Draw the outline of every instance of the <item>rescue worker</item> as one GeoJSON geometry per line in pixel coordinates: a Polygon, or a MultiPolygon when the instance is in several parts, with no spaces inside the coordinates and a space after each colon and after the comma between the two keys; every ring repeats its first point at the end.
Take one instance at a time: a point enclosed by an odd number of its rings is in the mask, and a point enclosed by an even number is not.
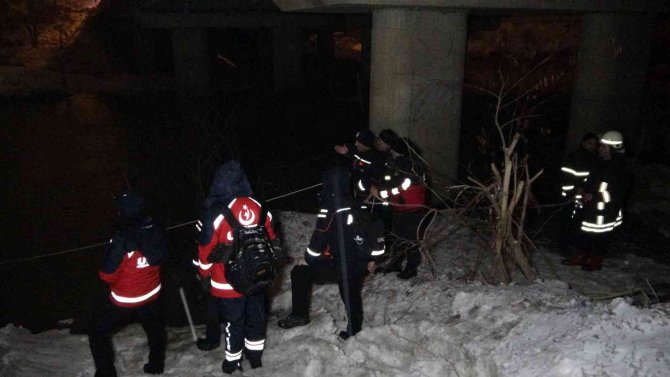
{"type": "Polygon", "coordinates": [[[581,234],[581,247],[579,253],[566,261],[565,264],[572,265],[581,265],[583,270],[592,271],[601,269],[603,258],[609,244],[611,243],[614,231],[623,223],[623,208],[631,183],[632,174],[626,163],[624,141],[621,133],[617,131],[607,131],[600,138],[598,153],[600,164],[598,168],[588,176],[587,181],[578,189],[576,197],[584,203],[584,213],[580,228],[581,234]]]}
{"type": "Polygon", "coordinates": [[[419,246],[422,236],[420,226],[427,212],[426,205],[426,188],[424,184],[425,176],[423,169],[420,163],[412,158],[408,140],[400,137],[390,151],[393,159],[386,163],[387,169],[382,186],[371,186],[372,195],[390,205],[393,211],[392,220],[392,232],[396,239],[390,257],[389,263],[384,267],[383,272],[398,272],[397,276],[402,279],[411,279],[417,275],[417,270],[422,258],[419,246]],[[403,269],[402,264],[405,258],[406,263],[403,269]]]}
{"type": "MultiPolygon", "coordinates": [[[[222,364],[222,369],[225,374],[231,374],[237,370],[242,370],[242,357],[244,353],[252,369],[262,367],[262,356],[265,342],[266,322],[265,297],[263,293],[245,296],[234,290],[227,280],[225,266],[221,261],[214,262],[209,258],[219,244],[231,245],[233,241],[232,227],[220,210],[221,206],[227,206],[242,226],[257,225],[261,212],[261,206],[257,200],[253,198],[250,185],[238,162],[232,160],[223,164],[215,174],[205,205],[207,209],[199,226],[201,226],[198,249],[199,260],[193,262],[199,266],[198,272],[201,279],[209,281],[210,293],[216,302],[220,317],[225,323],[225,359],[222,364]]],[[[264,225],[271,240],[277,240],[272,224],[272,214],[268,211],[264,225]]]]}
{"type": "MultiPolygon", "coordinates": [[[[399,142],[399,136],[391,129],[384,129],[379,132],[375,144],[375,148],[384,156],[384,168],[377,182],[383,185],[383,182],[389,183],[393,176],[393,171],[388,165],[392,165],[398,153],[393,150],[393,146],[399,142]]],[[[380,201],[372,195],[369,200],[372,213],[375,218],[380,218],[383,220],[385,229],[387,234],[391,232],[392,226],[392,215],[393,211],[388,202],[384,201],[380,201]]],[[[390,237],[386,237],[386,241],[390,241],[390,237]]],[[[371,179],[370,184],[373,183],[371,179]]]]}
{"type": "Polygon", "coordinates": [[[163,374],[166,345],[166,332],[162,319],[158,299],[161,290],[160,269],[166,255],[166,240],[163,233],[150,217],[145,215],[145,201],[137,195],[129,192],[116,197],[119,213],[119,229],[111,240],[99,272],[100,278],[110,286],[109,302],[101,308],[93,323],[89,336],[90,347],[96,370],[95,377],[117,376],[114,364],[114,352],[111,339],[113,333],[133,317],[137,317],[147,335],[149,347],[148,363],[144,364],[143,371],[149,374],[163,374]]]}
{"type": "Polygon", "coordinates": [[[593,133],[586,133],[583,137],[579,148],[567,156],[561,168],[562,175],[561,180],[561,197],[570,199],[574,197],[575,190],[585,181],[591,171],[595,168],[598,163],[598,157],[599,139],[597,135],[593,133]]]}
{"type": "Polygon", "coordinates": [[[321,208],[309,244],[302,260],[291,271],[292,311],[288,316],[278,322],[278,326],[285,329],[310,324],[309,307],[309,297],[314,283],[337,282],[341,298],[345,304],[348,321],[347,330],[339,332],[339,337],[345,340],[357,334],[362,329],[363,307],[361,294],[366,270],[374,267],[374,259],[384,254],[383,227],[379,226],[373,234],[368,234],[364,240],[357,232],[356,224],[361,224],[362,217],[369,214],[364,209],[356,209],[355,201],[349,192],[349,173],[341,166],[325,170],[322,175],[323,187],[319,197],[321,208]],[[358,248],[359,243],[368,246],[362,251],[358,248]]]}
{"type": "Polygon", "coordinates": [[[583,138],[578,149],[569,154],[565,160],[561,168],[561,196],[563,200],[567,200],[570,203],[563,207],[559,213],[560,228],[559,235],[559,243],[562,251],[567,252],[568,247],[574,244],[580,231],[583,203],[575,198],[577,188],[582,186],[587,179],[590,173],[597,167],[599,162],[598,155],[599,139],[597,135],[592,133],[586,133],[583,138]]]}
{"type": "Polygon", "coordinates": [[[360,129],[356,135],[356,139],[354,144],[342,144],[334,146],[335,152],[352,159],[351,179],[354,195],[361,202],[366,200],[369,196],[369,187],[378,180],[381,171],[384,165],[384,156],[375,147],[376,136],[368,129],[360,129]]]}

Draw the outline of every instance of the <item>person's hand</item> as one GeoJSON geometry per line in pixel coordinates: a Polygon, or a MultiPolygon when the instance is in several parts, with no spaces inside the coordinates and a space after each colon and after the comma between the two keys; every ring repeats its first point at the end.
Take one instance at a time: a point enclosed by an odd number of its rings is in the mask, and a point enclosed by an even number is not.
{"type": "Polygon", "coordinates": [[[367,270],[372,274],[373,274],[376,268],[376,262],[374,261],[369,261],[367,265],[367,270]]]}
{"type": "Polygon", "coordinates": [[[346,155],[344,154],[348,153],[348,148],[346,145],[342,144],[343,145],[335,145],[334,148],[335,152],[339,154],[346,155]]]}

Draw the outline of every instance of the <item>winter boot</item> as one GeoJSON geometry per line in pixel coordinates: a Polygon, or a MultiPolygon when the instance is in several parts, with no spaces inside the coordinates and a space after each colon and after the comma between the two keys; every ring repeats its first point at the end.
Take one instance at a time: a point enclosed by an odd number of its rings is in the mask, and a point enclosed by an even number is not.
{"type": "Polygon", "coordinates": [[[582,265],[582,269],[586,271],[593,271],[600,270],[602,267],[603,257],[601,256],[593,256],[588,258],[584,264],[582,265]]]}
{"type": "Polygon", "coordinates": [[[350,336],[348,332],[346,331],[341,331],[338,335],[341,339],[346,341],[346,340],[350,338],[350,336]]]}
{"type": "Polygon", "coordinates": [[[292,315],[294,314],[289,314],[286,318],[278,321],[277,323],[280,328],[288,329],[299,326],[304,326],[310,323],[309,318],[298,316],[292,315]]]}
{"type": "Polygon", "coordinates": [[[417,270],[415,269],[406,269],[399,273],[398,273],[397,277],[401,279],[406,280],[410,279],[416,276],[417,276],[417,270]]]}
{"type": "Polygon", "coordinates": [[[100,370],[96,371],[95,376],[96,377],[117,377],[117,374],[115,369],[110,369],[112,370],[100,370]]]}
{"type": "Polygon", "coordinates": [[[204,351],[210,351],[215,349],[219,347],[220,346],[220,342],[215,342],[210,340],[206,338],[199,338],[196,343],[198,349],[204,351]]]}
{"type": "Polygon", "coordinates": [[[580,251],[580,252],[570,258],[566,259],[560,262],[564,265],[575,266],[580,266],[584,265],[589,258],[590,254],[586,252],[582,251],[580,251]]]}
{"type": "Polygon", "coordinates": [[[157,365],[149,363],[145,364],[144,363],[143,369],[144,373],[151,374],[162,374],[164,370],[164,366],[162,365],[157,365]]]}
{"type": "Polygon", "coordinates": [[[256,357],[252,356],[253,357],[247,357],[247,359],[252,369],[254,369],[262,367],[262,361],[260,357],[256,357]]]}
{"type": "Polygon", "coordinates": [[[222,364],[222,370],[224,374],[231,374],[238,370],[242,371],[241,360],[232,361],[225,360],[222,364]]]}

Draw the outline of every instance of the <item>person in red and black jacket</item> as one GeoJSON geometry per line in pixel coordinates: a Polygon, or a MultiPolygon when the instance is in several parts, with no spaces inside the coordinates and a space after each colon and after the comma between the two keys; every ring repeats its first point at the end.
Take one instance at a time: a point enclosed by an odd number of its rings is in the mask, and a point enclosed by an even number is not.
{"type": "Polygon", "coordinates": [[[422,237],[419,230],[420,224],[426,213],[426,191],[424,170],[421,163],[413,159],[408,146],[408,141],[403,138],[397,138],[387,153],[393,156],[386,161],[387,171],[380,186],[372,186],[370,190],[372,195],[391,206],[393,211],[391,232],[397,239],[392,250],[389,263],[381,271],[385,273],[398,272],[398,277],[402,279],[409,279],[417,275],[417,269],[421,262],[421,255],[418,244],[422,237]],[[407,263],[402,269],[402,262],[406,257],[407,263]]]}
{"type": "Polygon", "coordinates": [[[100,278],[110,286],[109,304],[103,307],[95,319],[89,335],[90,347],[96,369],[96,377],[117,376],[114,364],[114,354],[111,337],[115,330],[133,316],[138,318],[147,334],[150,351],[148,363],[143,366],[144,373],[159,374],[163,373],[166,344],[166,333],[157,299],[161,290],[160,267],[166,255],[167,244],[163,232],[144,211],[144,199],[133,193],[124,193],[116,198],[119,211],[119,230],[110,241],[110,245],[99,272],[100,278]]]}
{"type": "MultiPolygon", "coordinates": [[[[227,206],[241,226],[257,225],[261,212],[261,206],[257,200],[251,197],[252,191],[248,181],[238,162],[232,160],[223,164],[216,173],[205,204],[206,210],[202,220],[198,225],[199,231],[198,260],[193,262],[198,266],[199,277],[204,281],[208,281],[210,294],[217,303],[213,307],[218,309],[219,317],[226,321],[226,342],[225,359],[222,364],[223,373],[230,374],[241,368],[242,354],[244,352],[252,368],[262,367],[261,357],[264,349],[266,325],[265,310],[265,294],[245,296],[234,290],[226,279],[225,264],[220,262],[211,263],[209,257],[219,244],[230,245],[233,241],[232,228],[220,210],[221,206],[227,206]]],[[[272,214],[268,211],[264,226],[275,247],[277,239],[272,224],[272,214]]],[[[208,336],[217,336],[209,332],[208,336]]]]}

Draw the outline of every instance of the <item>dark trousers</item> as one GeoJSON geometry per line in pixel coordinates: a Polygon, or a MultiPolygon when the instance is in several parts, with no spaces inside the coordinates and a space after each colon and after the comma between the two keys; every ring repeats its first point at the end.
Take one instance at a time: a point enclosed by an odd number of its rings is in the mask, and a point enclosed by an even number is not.
{"type": "Polygon", "coordinates": [[[256,294],[258,295],[247,296],[231,299],[227,299],[217,298],[219,314],[225,321],[226,347],[225,351],[226,361],[233,362],[241,359],[241,353],[244,349],[246,355],[249,360],[260,361],[263,353],[266,328],[265,294],[256,294]]]}
{"type": "Polygon", "coordinates": [[[423,239],[424,229],[418,229],[426,213],[425,209],[416,211],[398,212],[393,213],[392,225],[394,236],[393,245],[390,257],[389,268],[395,270],[399,270],[402,264],[403,260],[407,260],[404,270],[416,270],[420,264],[422,259],[421,253],[417,243],[423,239]]]}
{"type": "Polygon", "coordinates": [[[114,375],[114,352],[111,338],[113,334],[131,321],[134,317],[138,319],[147,335],[149,346],[149,364],[162,367],[164,364],[166,344],[166,331],[161,317],[158,300],[155,300],[142,306],[134,308],[125,308],[117,306],[109,302],[103,308],[94,320],[93,325],[89,333],[89,342],[96,369],[99,375],[109,374],[114,375]]]}
{"type": "Polygon", "coordinates": [[[309,318],[310,297],[312,289],[314,283],[318,283],[337,282],[341,298],[345,304],[349,301],[349,308],[347,315],[349,322],[349,326],[352,330],[352,336],[360,331],[362,327],[363,314],[362,299],[361,295],[364,278],[364,274],[360,273],[355,273],[347,279],[348,289],[348,296],[345,296],[344,281],[341,277],[340,271],[330,266],[320,266],[296,265],[291,272],[292,308],[292,315],[309,318]]]}
{"type": "Polygon", "coordinates": [[[595,256],[605,257],[608,248],[618,233],[620,226],[609,232],[601,233],[593,233],[581,231],[579,234],[578,244],[581,250],[595,256]]]}
{"type": "Polygon", "coordinates": [[[565,205],[557,214],[560,226],[558,239],[560,248],[564,252],[568,250],[568,246],[578,246],[581,230],[580,230],[583,212],[581,208],[576,208],[574,204],[565,205]]]}
{"type": "Polygon", "coordinates": [[[208,294],[206,306],[206,326],[205,335],[207,340],[212,343],[220,343],[221,337],[221,317],[219,311],[219,304],[216,297],[212,296],[208,294]]]}

